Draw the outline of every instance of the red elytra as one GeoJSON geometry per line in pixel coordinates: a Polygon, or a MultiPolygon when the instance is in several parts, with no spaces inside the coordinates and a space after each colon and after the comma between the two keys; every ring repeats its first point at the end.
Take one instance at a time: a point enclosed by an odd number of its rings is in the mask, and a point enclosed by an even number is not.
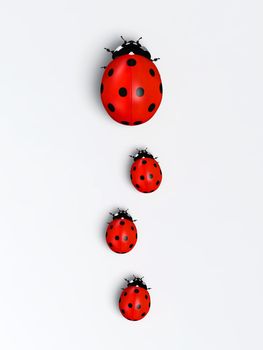
{"type": "Polygon", "coordinates": [[[134,247],[137,241],[137,229],[134,223],[132,217],[128,213],[128,212],[123,210],[119,210],[116,214],[112,214],[113,218],[111,222],[108,224],[106,232],[106,241],[110,249],[116,253],[123,254],[131,251],[134,247]]]}
{"type": "Polygon", "coordinates": [[[142,124],[151,119],[156,112],[161,102],[163,90],[161,79],[159,72],[153,61],[148,50],[141,45],[139,41],[126,41],[119,47],[113,51],[107,49],[112,55],[113,60],[109,63],[104,72],[101,84],[101,97],[103,105],[110,116],[116,121],[122,124],[132,126],[142,124]]]}
{"type": "Polygon", "coordinates": [[[135,277],[133,280],[127,281],[127,286],[122,292],[119,301],[119,308],[122,315],[127,319],[132,321],[136,321],[140,320],[146,316],[150,309],[151,303],[150,295],[147,289],[146,285],[141,278],[135,277]]]}
{"type": "Polygon", "coordinates": [[[134,160],[131,167],[130,172],[130,176],[132,183],[137,190],[144,193],[149,193],[153,192],[158,189],[161,183],[162,179],[162,172],[159,164],[156,160],[150,153],[145,150],[139,150],[135,156],[132,156],[134,160]]]}

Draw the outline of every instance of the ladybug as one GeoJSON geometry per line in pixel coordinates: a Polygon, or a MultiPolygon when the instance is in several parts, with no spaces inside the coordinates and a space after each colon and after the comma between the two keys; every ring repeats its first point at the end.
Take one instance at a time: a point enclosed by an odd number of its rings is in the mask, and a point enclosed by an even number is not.
{"type": "Polygon", "coordinates": [[[119,308],[122,315],[127,319],[133,321],[137,321],[145,317],[149,311],[151,304],[150,295],[147,287],[142,278],[136,277],[134,276],[134,280],[129,280],[125,279],[127,283],[127,287],[123,290],[119,299],[119,308]]]}
{"type": "Polygon", "coordinates": [[[151,59],[151,55],[149,51],[139,43],[141,37],[136,41],[131,40],[127,41],[122,37],[124,43],[114,50],[104,48],[112,54],[112,60],[105,69],[102,79],[100,90],[102,102],[107,112],[113,119],[119,123],[132,126],[142,124],[152,118],[161,103],[163,90],[162,85],[161,78],[157,68],[153,62],[160,58],[151,59]]]}
{"type": "Polygon", "coordinates": [[[137,241],[137,229],[131,216],[129,215],[127,210],[118,210],[118,212],[114,214],[111,213],[112,217],[112,221],[108,224],[106,232],[106,241],[111,250],[117,253],[123,254],[128,252],[132,250],[135,245],[137,241]]]}
{"type": "Polygon", "coordinates": [[[132,183],[137,190],[144,193],[150,193],[155,191],[160,186],[162,179],[162,172],[160,167],[155,157],[146,150],[138,150],[138,152],[135,156],[131,156],[134,160],[130,170],[130,176],[132,183]]]}

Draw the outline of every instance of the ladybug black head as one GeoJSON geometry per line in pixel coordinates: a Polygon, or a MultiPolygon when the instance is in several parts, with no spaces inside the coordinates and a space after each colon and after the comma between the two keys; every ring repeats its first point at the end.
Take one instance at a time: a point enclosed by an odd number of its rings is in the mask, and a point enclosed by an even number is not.
{"type": "Polygon", "coordinates": [[[131,156],[134,160],[140,159],[143,158],[152,158],[152,159],[154,158],[153,155],[148,152],[147,149],[140,149],[142,150],[138,150],[138,151],[135,155],[131,156]]]}
{"type": "Polygon", "coordinates": [[[131,41],[127,41],[122,37],[121,37],[123,40],[123,44],[118,47],[114,50],[112,52],[112,58],[114,59],[117,57],[128,54],[135,54],[143,56],[150,60],[151,60],[151,55],[149,51],[144,47],[139,42],[141,38],[140,37],[137,41],[129,40],[131,41]]]}
{"type": "Polygon", "coordinates": [[[120,219],[126,219],[132,221],[133,221],[132,217],[128,214],[128,210],[120,210],[119,208],[118,212],[117,212],[113,214],[111,212],[111,214],[113,218],[113,220],[120,219]]]}
{"type": "Polygon", "coordinates": [[[143,280],[143,278],[136,277],[134,276],[135,277],[131,280],[126,280],[127,284],[127,287],[134,286],[143,288],[147,290],[148,289],[147,286],[143,280]]]}

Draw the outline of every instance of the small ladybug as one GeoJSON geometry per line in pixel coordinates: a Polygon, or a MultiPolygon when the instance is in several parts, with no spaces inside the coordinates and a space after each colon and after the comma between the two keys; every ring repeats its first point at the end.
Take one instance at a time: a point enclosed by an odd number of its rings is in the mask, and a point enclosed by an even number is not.
{"type": "Polygon", "coordinates": [[[123,254],[128,252],[132,250],[135,245],[137,241],[137,229],[131,216],[129,215],[127,210],[118,210],[118,212],[114,214],[111,213],[113,220],[108,224],[106,232],[106,239],[107,243],[111,250],[117,253],[123,254]]]}
{"type": "Polygon", "coordinates": [[[136,321],[144,318],[149,311],[151,304],[150,295],[147,287],[142,278],[136,277],[134,276],[134,280],[129,280],[125,279],[127,283],[127,287],[123,291],[119,299],[119,308],[122,315],[127,319],[132,321],[136,321]]]}
{"type": "Polygon", "coordinates": [[[152,59],[149,51],[139,43],[141,37],[136,41],[131,40],[127,42],[122,36],[123,44],[114,50],[104,48],[112,54],[112,60],[105,69],[102,79],[100,91],[101,93],[101,99],[104,106],[109,115],[116,121],[122,124],[134,126],[144,123],[151,119],[157,110],[161,102],[162,98],[163,89],[160,75],[157,68],[153,62],[158,60],[158,58],[152,59]]]}
{"type": "Polygon", "coordinates": [[[138,150],[138,152],[135,156],[131,156],[134,160],[130,170],[130,176],[132,183],[137,190],[144,193],[150,193],[155,191],[160,186],[162,179],[162,172],[160,167],[158,163],[154,157],[146,150],[138,150]]]}

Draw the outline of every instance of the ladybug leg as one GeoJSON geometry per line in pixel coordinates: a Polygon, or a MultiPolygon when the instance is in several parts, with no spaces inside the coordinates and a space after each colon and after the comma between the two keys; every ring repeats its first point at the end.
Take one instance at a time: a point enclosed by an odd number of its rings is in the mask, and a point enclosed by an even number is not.
{"type": "Polygon", "coordinates": [[[103,66],[99,68],[106,69],[106,66],[103,66]]]}
{"type": "Polygon", "coordinates": [[[115,52],[114,51],[107,48],[104,48],[107,52],[111,53],[115,52]]]}
{"type": "Polygon", "coordinates": [[[150,60],[152,61],[153,62],[160,60],[160,58],[155,58],[150,60]]]}
{"type": "Polygon", "coordinates": [[[125,45],[127,42],[123,37],[124,36],[120,36],[121,38],[124,42],[125,45]]]}
{"type": "Polygon", "coordinates": [[[135,42],[138,44],[139,44],[139,41],[143,38],[141,37],[135,42]]]}

